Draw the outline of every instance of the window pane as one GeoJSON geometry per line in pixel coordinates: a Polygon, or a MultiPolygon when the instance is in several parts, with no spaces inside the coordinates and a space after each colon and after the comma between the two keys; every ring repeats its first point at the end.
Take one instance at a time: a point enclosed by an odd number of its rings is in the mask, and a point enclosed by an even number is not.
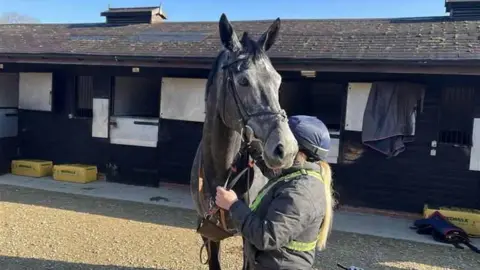
{"type": "Polygon", "coordinates": [[[473,116],[475,88],[461,87],[447,87],[442,90],[441,102],[440,106],[439,141],[441,143],[460,145],[471,145],[471,134],[473,126],[473,116]]]}
{"type": "Polygon", "coordinates": [[[157,79],[138,77],[115,77],[114,106],[114,115],[121,116],[133,116],[154,117],[158,117],[159,115],[160,94],[161,80],[157,79]]]}
{"type": "Polygon", "coordinates": [[[76,115],[83,117],[92,117],[93,95],[93,76],[76,76],[76,115]]]}

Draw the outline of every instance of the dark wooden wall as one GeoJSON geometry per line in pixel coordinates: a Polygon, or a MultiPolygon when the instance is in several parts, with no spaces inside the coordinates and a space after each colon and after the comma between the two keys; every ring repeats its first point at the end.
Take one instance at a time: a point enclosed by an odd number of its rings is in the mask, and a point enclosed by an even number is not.
{"type": "Polygon", "coordinates": [[[202,123],[167,120],[161,119],[159,125],[158,148],[110,144],[108,139],[92,138],[91,129],[92,120],[88,117],[77,117],[69,118],[69,114],[75,115],[74,102],[74,75],[94,75],[94,97],[111,97],[111,76],[155,76],[159,78],[165,76],[206,78],[208,71],[202,70],[193,70],[185,71],[172,69],[168,70],[149,68],[142,68],[140,74],[132,74],[130,68],[35,65],[7,65],[8,71],[15,72],[53,72],[53,107],[52,112],[29,111],[21,110],[19,116],[18,156],[16,145],[12,148],[13,143],[9,142],[0,145],[0,153],[5,161],[1,163],[5,168],[13,157],[22,158],[35,158],[51,160],[55,163],[70,163],[77,162],[97,165],[100,171],[107,174],[107,180],[135,185],[158,186],[159,181],[166,181],[187,184],[189,180],[190,170],[196,148],[201,138],[202,123]]]}
{"type": "MultiPolygon", "coordinates": [[[[316,115],[326,122],[340,121],[341,132],[340,153],[338,164],[332,164],[334,175],[334,187],[340,204],[400,211],[421,212],[425,203],[452,206],[480,208],[480,172],[469,171],[470,152],[468,148],[439,144],[436,150],[436,156],[430,156],[431,142],[438,139],[441,90],[447,86],[458,86],[477,87],[474,117],[480,117],[480,77],[466,76],[443,76],[349,73],[351,74],[322,73],[312,82],[302,81],[298,75],[290,74],[289,79],[284,79],[286,90],[280,96],[282,104],[289,114],[305,114],[316,115]],[[389,159],[379,153],[364,146],[361,142],[361,132],[344,131],[344,115],[336,118],[329,112],[334,111],[336,107],[341,107],[342,115],[346,104],[348,82],[372,82],[374,81],[402,81],[422,83],[427,86],[423,109],[417,118],[415,142],[406,145],[406,151],[396,157],[389,159]],[[335,103],[339,100],[333,97],[332,89],[343,92],[343,104],[335,103]],[[311,93],[312,85],[322,85],[321,90],[311,93]],[[334,105],[326,100],[336,100],[334,105]],[[330,109],[322,108],[326,106],[330,109]]],[[[473,117],[467,121],[474,121],[473,117]]]]}
{"type": "Polygon", "coordinates": [[[11,165],[11,160],[17,157],[18,157],[19,146],[19,142],[18,138],[1,138],[0,141],[0,173],[6,173],[10,171],[11,165]]]}
{"type": "MultiPolygon", "coordinates": [[[[430,155],[432,141],[438,141],[441,89],[449,85],[480,86],[478,78],[446,76],[401,78],[392,75],[388,80],[405,80],[423,83],[427,86],[424,103],[423,112],[418,114],[417,119],[415,141],[406,145],[406,150],[398,156],[388,159],[383,155],[361,144],[361,132],[342,131],[342,143],[340,155],[344,158],[334,168],[334,174],[335,188],[338,193],[338,198],[341,204],[414,212],[421,212],[425,203],[439,205],[476,208],[480,207],[480,172],[469,171],[470,148],[438,144],[435,157],[430,155]]],[[[480,91],[477,87],[476,96],[480,98],[480,91]]],[[[480,103],[476,102],[475,106],[479,109],[480,103]]],[[[474,121],[473,117],[467,121],[474,121]]]]}
{"type": "Polygon", "coordinates": [[[343,98],[347,85],[341,82],[333,82],[318,80],[299,78],[286,78],[282,83],[280,90],[280,105],[284,108],[288,115],[310,115],[315,116],[322,120],[330,130],[339,130],[341,122],[343,107],[343,98]]]}
{"type": "MultiPolygon", "coordinates": [[[[339,116],[341,131],[341,159],[338,164],[332,165],[334,172],[334,186],[341,204],[417,212],[421,211],[424,203],[431,203],[480,208],[480,173],[468,171],[469,153],[467,149],[448,146],[438,146],[436,156],[430,156],[430,142],[438,138],[438,115],[441,85],[456,84],[480,85],[479,80],[473,77],[441,76],[422,76],[383,74],[332,74],[320,74],[316,81],[324,83],[334,83],[335,87],[325,88],[324,92],[311,95],[297,95],[292,91],[281,99],[289,114],[307,113],[312,114],[323,114],[318,106],[343,107],[338,111],[343,112],[346,100],[346,87],[348,82],[369,82],[377,80],[399,80],[429,84],[426,94],[423,113],[417,115],[416,138],[400,156],[387,160],[384,156],[361,145],[360,132],[343,131],[343,115],[339,116]],[[322,103],[322,97],[332,97],[334,88],[343,93],[343,103],[322,103]],[[317,103],[311,104],[314,98],[317,103]]],[[[96,75],[94,82],[95,97],[111,97],[110,77],[116,75],[134,76],[129,68],[25,65],[6,65],[8,71],[54,72],[53,112],[20,111],[19,135],[17,139],[0,142],[1,169],[8,169],[10,157],[51,159],[56,163],[71,162],[93,163],[99,166],[100,171],[106,173],[109,181],[151,186],[158,186],[159,180],[187,184],[189,180],[190,168],[197,145],[201,138],[202,123],[168,120],[160,120],[159,129],[158,148],[112,145],[106,139],[91,138],[91,118],[74,117],[70,119],[69,114],[73,113],[74,87],[72,80],[73,75],[96,75]]],[[[208,70],[166,70],[143,67],[137,76],[170,76],[207,78],[208,70]]],[[[294,80],[298,83],[290,86],[299,91],[312,88],[315,83],[304,83],[298,73],[282,73],[286,85],[294,80]]],[[[480,101],[475,111],[480,117],[480,101]]],[[[326,118],[333,119],[335,114],[327,114],[326,118]]]]}

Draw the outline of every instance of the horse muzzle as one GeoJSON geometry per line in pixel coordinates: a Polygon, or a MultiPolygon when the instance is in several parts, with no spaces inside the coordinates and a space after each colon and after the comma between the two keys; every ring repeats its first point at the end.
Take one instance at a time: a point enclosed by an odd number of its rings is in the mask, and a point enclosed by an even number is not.
{"type": "Polygon", "coordinates": [[[298,145],[296,140],[293,134],[290,130],[287,123],[283,123],[278,124],[276,129],[272,130],[264,143],[263,148],[263,158],[267,166],[272,169],[278,169],[287,168],[292,166],[295,157],[298,151],[298,145]]]}

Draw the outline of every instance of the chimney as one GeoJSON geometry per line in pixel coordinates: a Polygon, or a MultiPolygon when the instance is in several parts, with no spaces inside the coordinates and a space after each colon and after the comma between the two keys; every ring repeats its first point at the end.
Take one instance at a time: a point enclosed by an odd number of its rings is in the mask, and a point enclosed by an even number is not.
{"type": "Polygon", "coordinates": [[[450,12],[450,17],[454,19],[469,20],[475,20],[480,19],[480,0],[445,0],[445,4],[446,12],[450,12]]]}
{"type": "Polygon", "coordinates": [[[152,24],[159,23],[167,19],[167,15],[163,12],[162,5],[158,7],[141,7],[119,8],[108,8],[108,10],[101,13],[101,16],[105,16],[107,24],[121,25],[134,24],[152,24]]]}

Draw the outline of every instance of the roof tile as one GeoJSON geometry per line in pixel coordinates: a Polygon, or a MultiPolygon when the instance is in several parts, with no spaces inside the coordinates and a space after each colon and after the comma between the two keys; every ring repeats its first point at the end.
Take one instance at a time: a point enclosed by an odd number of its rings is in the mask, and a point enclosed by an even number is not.
{"type": "MultiPolygon", "coordinates": [[[[480,21],[453,21],[443,17],[428,18],[331,20],[282,20],[281,33],[276,43],[269,52],[270,57],[345,60],[376,60],[380,59],[397,60],[480,60],[480,21]]],[[[0,25],[0,54],[18,53],[23,54],[39,53],[119,55],[127,55],[161,57],[214,57],[220,48],[217,22],[166,22],[154,25],[142,24],[123,26],[114,26],[103,24],[61,24],[19,25],[0,25]],[[170,33],[170,37],[165,37],[165,33],[170,33]],[[194,38],[192,33],[199,33],[194,38]],[[183,33],[188,36],[179,37],[183,33]]],[[[247,31],[256,38],[269,27],[272,21],[245,21],[232,23],[239,37],[243,31],[247,31]]]]}

